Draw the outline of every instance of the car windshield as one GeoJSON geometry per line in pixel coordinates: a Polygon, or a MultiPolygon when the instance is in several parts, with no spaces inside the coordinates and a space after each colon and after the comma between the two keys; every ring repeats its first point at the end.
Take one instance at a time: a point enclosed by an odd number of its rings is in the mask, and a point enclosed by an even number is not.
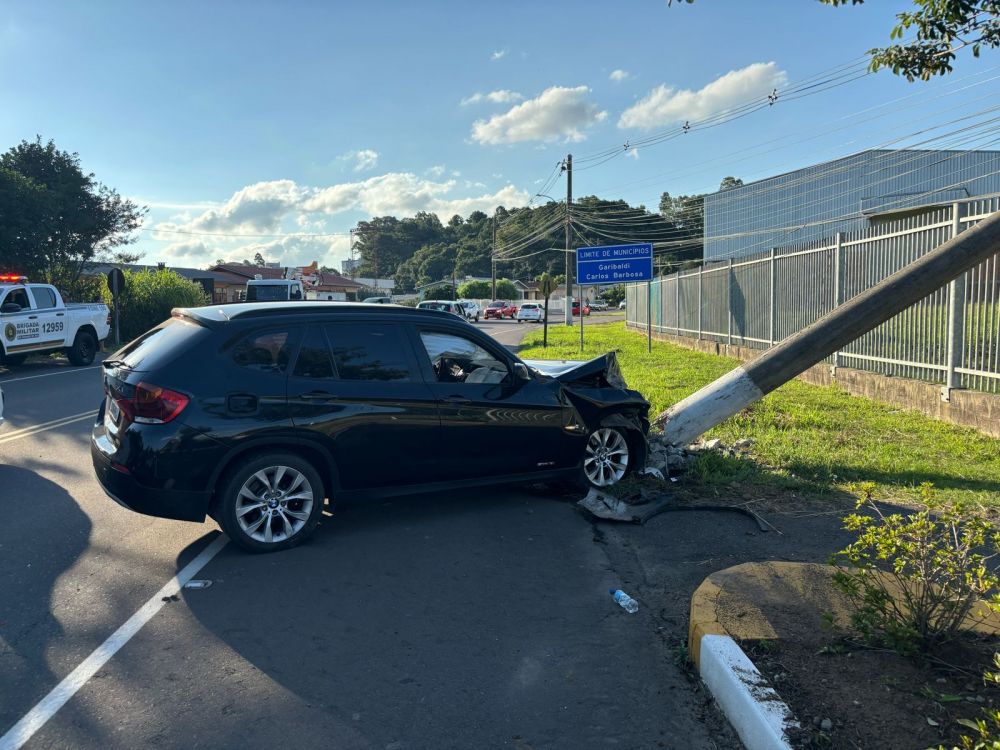
{"type": "Polygon", "coordinates": [[[450,312],[452,308],[449,303],[437,302],[427,302],[419,304],[422,309],[429,309],[450,312]]]}
{"type": "Polygon", "coordinates": [[[271,285],[248,285],[246,297],[247,301],[281,301],[289,299],[288,285],[271,285]]]}
{"type": "Polygon", "coordinates": [[[489,305],[490,308],[500,308],[504,307],[505,303],[501,302],[491,302],[489,305]]]}

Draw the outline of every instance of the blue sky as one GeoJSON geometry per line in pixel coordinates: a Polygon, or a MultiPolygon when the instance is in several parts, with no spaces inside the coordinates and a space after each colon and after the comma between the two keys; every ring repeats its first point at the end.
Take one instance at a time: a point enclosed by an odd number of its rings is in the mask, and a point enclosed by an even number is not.
{"type": "MultiPolygon", "coordinates": [[[[152,209],[136,247],[146,261],[201,266],[220,258],[239,259],[259,250],[272,261],[337,265],[347,254],[347,232],[357,220],[378,214],[434,210],[442,216],[523,204],[541,189],[556,162],[571,151],[582,167],[586,156],[691,122],[857,60],[869,48],[886,43],[895,13],[911,6],[910,2],[882,0],[857,7],[832,8],[811,0],[699,0],[693,5],[641,0],[625,3],[591,2],[288,2],[56,3],[7,0],[0,8],[0,149],[37,134],[81,155],[83,165],[102,181],[152,209]]],[[[620,156],[574,174],[574,194],[624,199],[654,208],[662,190],[677,194],[713,190],[727,173],[751,180],[878,145],[996,100],[999,56],[989,51],[978,60],[963,55],[950,78],[913,84],[883,72],[799,100],[783,100],[759,113],[620,156]]],[[[561,198],[566,188],[560,179],[547,192],[561,198]]]]}

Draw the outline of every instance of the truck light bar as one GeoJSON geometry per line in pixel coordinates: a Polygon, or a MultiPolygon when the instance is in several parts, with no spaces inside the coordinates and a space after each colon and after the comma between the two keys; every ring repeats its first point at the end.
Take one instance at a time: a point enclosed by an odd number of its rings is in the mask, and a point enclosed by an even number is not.
{"type": "Polygon", "coordinates": [[[27,283],[27,277],[19,274],[0,274],[0,283],[27,283]]]}

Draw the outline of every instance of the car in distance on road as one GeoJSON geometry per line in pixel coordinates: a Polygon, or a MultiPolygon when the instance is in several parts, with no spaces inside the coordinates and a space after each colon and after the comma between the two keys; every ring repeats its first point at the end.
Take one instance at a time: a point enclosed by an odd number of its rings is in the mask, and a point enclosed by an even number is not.
{"type": "Polygon", "coordinates": [[[606,311],[608,308],[608,303],[604,300],[600,298],[593,300],[590,304],[591,309],[595,311],[606,311]]]}
{"type": "Polygon", "coordinates": [[[381,296],[377,296],[375,297],[368,297],[363,300],[364,303],[375,304],[391,304],[392,302],[391,297],[381,296]]]}
{"type": "Polygon", "coordinates": [[[625,310],[626,308],[626,300],[622,299],[617,307],[621,310],[625,310]]]}
{"type": "MultiPolygon", "coordinates": [[[[580,301],[574,300],[572,304],[572,313],[575,317],[580,315],[580,301]]],[[[583,315],[588,316],[590,315],[591,309],[588,303],[584,303],[583,308],[583,315]]]]}
{"type": "Polygon", "coordinates": [[[623,382],[613,352],[586,362],[523,362],[487,334],[450,314],[406,308],[312,302],[269,303],[175,309],[171,318],[123,347],[102,363],[105,393],[91,435],[91,456],[96,476],[107,494],[124,507],[149,515],[200,522],[210,514],[237,545],[256,552],[291,548],[312,534],[325,503],[427,490],[448,491],[507,482],[569,481],[600,488],[615,484],[645,462],[648,402],[623,382]]]}
{"type": "Polygon", "coordinates": [[[464,308],[466,320],[467,319],[474,322],[478,322],[480,317],[481,311],[479,304],[472,300],[458,300],[459,304],[464,308]]]}
{"type": "Polygon", "coordinates": [[[65,304],[58,290],[53,285],[29,283],[24,276],[4,274],[0,276],[0,364],[18,365],[30,354],[64,352],[72,364],[82,366],[91,364],[100,348],[100,343],[110,334],[109,311],[105,304],[65,304]]]}
{"type": "Polygon", "coordinates": [[[525,321],[542,322],[544,315],[544,308],[540,305],[536,303],[524,302],[518,309],[515,318],[519,323],[525,321]]]}
{"type": "Polygon", "coordinates": [[[492,319],[502,320],[504,318],[514,319],[518,308],[508,301],[502,300],[496,300],[490,302],[487,307],[484,315],[487,320],[492,319]]]}
{"type": "Polygon", "coordinates": [[[455,301],[441,300],[426,300],[421,302],[417,305],[417,309],[426,310],[433,310],[451,313],[465,319],[466,315],[465,309],[462,305],[455,301]]]}

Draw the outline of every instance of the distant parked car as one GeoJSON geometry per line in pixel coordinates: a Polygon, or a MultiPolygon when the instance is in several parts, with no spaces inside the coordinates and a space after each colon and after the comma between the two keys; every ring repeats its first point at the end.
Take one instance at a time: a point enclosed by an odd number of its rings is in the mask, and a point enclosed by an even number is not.
{"type": "Polygon", "coordinates": [[[518,323],[526,321],[542,322],[544,315],[544,310],[542,306],[536,303],[525,302],[519,307],[515,316],[518,323]]]}
{"type": "Polygon", "coordinates": [[[622,299],[617,307],[621,310],[625,310],[626,308],[626,302],[623,298],[623,301],[622,299]]]}
{"type": "Polygon", "coordinates": [[[498,319],[508,318],[513,319],[518,309],[511,303],[505,300],[497,300],[489,303],[485,311],[485,317],[487,320],[492,319],[498,319]]]}
{"type": "Polygon", "coordinates": [[[608,304],[605,300],[601,299],[595,299],[590,305],[591,309],[595,311],[606,311],[608,308],[608,304]]]}
{"type": "Polygon", "coordinates": [[[381,296],[377,296],[375,297],[368,297],[363,300],[364,303],[387,304],[391,304],[392,300],[391,297],[381,296]]]}
{"type": "Polygon", "coordinates": [[[459,303],[455,301],[437,300],[427,300],[420,302],[417,306],[418,309],[425,309],[442,311],[451,313],[464,319],[466,317],[465,308],[459,303]]]}
{"type": "Polygon", "coordinates": [[[479,305],[475,301],[469,300],[458,300],[459,304],[465,309],[465,317],[469,320],[476,322],[478,322],[480,317],[481,311],[479,305]]]}
{"type": "MultiPolygon", "coordinates": [[[[574,316],[578,316],[581,314],[580,309],[580,301],[574,300],[572,304],[572,313],[574,316]]],[[[588,303],[584,303],[583,308],[583,316],[589,316],[591,312],[591,309],[588,303]]]]}

